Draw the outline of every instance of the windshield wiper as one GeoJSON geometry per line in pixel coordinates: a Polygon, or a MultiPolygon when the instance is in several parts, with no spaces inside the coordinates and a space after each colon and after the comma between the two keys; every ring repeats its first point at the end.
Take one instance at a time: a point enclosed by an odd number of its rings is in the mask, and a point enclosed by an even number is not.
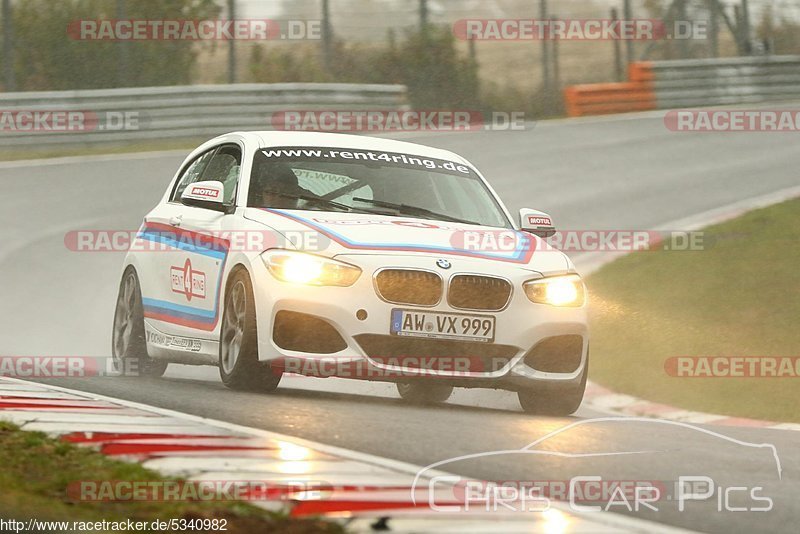
{"type": "Polygon", "coordinates": [[[376,206],[383,207],[395,210],[400,213],[411,215],[418,215],[426,218],[441,219],[446,221],[477,225],[479,223],[436,212],[428,209],[416,206],[399,203],[393,203],[379,200],[357,197],[353,197],[352,201],[365,202],[370,203],[376,206]]]}
{"type": "Polygon", "coordinates": [[[272,191],[265,191],[269,194],[286,198],[303,200],[333,207],[350,212],[353,208],[343,203],[338,202],[315,196],[303,194],[295,194],[272,191]]]}

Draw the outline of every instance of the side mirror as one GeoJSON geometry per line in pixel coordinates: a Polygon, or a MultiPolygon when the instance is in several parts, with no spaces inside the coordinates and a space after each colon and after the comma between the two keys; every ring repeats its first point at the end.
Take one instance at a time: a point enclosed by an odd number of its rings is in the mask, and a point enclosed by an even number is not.
{"type": "Polygon", "coordinates": [[[224,204],[224,191],[223,184],[218,181],[202,181],[189,184],[181,195],[181,203],[185,205],[209,209],[225,213],[229,213],[232,211],[230,206],[224,204]]]}
{"type": "Polygon", "coordinates": [[[520,222],[520,228],[523,230],[543,238],[551,237],[557,232],[549,215],[540,211],[527,208],[523,208],[519,210],[520,222]]]}

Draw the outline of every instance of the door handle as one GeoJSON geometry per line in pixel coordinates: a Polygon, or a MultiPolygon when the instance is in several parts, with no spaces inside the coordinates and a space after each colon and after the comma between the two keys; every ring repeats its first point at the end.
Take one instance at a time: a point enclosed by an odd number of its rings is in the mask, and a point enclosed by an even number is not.
{"type": "Polygon", "coordinates": [[[177,215],[179,216],[174,216],[169,219],[169,223],[173,226],[180,226],[182,222],[182,215],[177,215]]]}

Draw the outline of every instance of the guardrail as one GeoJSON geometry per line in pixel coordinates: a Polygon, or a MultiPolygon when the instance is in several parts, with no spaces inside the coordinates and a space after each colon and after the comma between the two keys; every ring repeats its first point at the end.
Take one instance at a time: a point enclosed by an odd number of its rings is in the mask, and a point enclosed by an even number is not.
{"type": "Polygon", "coordinates": [[[629,78],[628,82],[597,84],[587,84],[570,86],[564,89],[565,106],[569,116],[591,115],[643,110],[754,103],[800,98],[800,56],[759,56],[716,59],[654,61],[632,63],[629,67],[629,78]]]}
{"type": "MultiPolygon", "coordinates": [[[[83,112],[77,118],[90,123],[71,131],[49,131],[32,125],[30,130],[20,130],[18,122],[10,126],[0,123],[0,149],[5,150],[20,147],[46,148],[84,144],[208,137],[235,130],[272,130],[270,119],[272,112],[288,110],[365,110],[369,109],[398,110],[407,107],[407,90],[403,85],[283,83],[278,84],[246,84],[178,86],[66,91],[0,93],[0,111],[7,121],[19,120],[19,112],[39,112],[38,116],[51,111],[70,111],[83,112]]],[[[29,117],[25,116],[25,125],[30,124],[29,117]]]]}

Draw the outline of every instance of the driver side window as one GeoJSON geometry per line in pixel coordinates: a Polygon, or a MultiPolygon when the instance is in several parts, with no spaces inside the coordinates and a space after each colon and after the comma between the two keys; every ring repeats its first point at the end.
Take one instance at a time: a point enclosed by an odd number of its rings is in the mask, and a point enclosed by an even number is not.
{"type": "Polygon", "coordinates": [[[212,157],[203,171],[201,176],[200,181],[217,181],[222,183],[224,188],[224,203],[229,204],[233,203],[240,172],[242,157],[241,149],[235,145],[224,145],[219,147],[212,157]]]}
{"type": "Polygon", "coordinates": [[[216,149],[212,149],[199,156],[187,166],[180,177],[171,197],[169,201],[179,202],[183,191],[192,183],[199,181],[202,173],[216,149]]]}
{"type": "Polygon", "coordinates": [[[224,193],[223,203],[228,204],[233,203],[240,172],[242,156],[241,149],[236,145],[223,145],[203,153],[187,166],[180,178],[170,200],[180,202],[181,195],[188,185],[200,181],[217,181],[223,183],[224,193]]]}

